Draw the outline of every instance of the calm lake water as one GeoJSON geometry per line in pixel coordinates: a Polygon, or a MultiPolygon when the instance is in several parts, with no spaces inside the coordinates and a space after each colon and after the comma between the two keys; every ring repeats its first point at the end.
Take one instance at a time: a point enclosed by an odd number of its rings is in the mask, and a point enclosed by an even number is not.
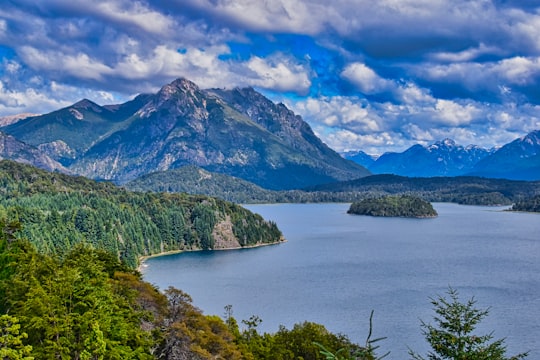
{"type": "Polygon", "coordinates": [[[440,216],[434,219],[381,218],[347,215],[348,204],[300,204],[250,205],[245,207],[276,223],[289,242],[283,244],[244,250],[185,253],[149,259],[143,271],[145,279],[163,290],[170,285],[181,289],[193,296],[194,304],[208,314],[224,315],[224,306],[231,305],[238,321],[257,314],[263,321],[259,329],[266,332],[276,332],[281,324],[288,328],[306,320],[324,324],[331,332],[347,334],[352,341],[363,344],[368,333],[370,311],[374,310],[374,337],[388,337],[380,345],[380,353],[391,351],[388,359],[408,359],[408,347],[425,355],[429,347],[421,334],[420,320],[432,323],[433,314],[429,298],[446,294],[450,286],[458,291],[463,302],[474,296],[478,308],[490,308],[489,314],[478,328],[482,335],[493,331],[494,339],[505,338],[509,356],[530,349],[529,359],[540,359],[540,214],[503,212],[501,207],[483,207],[436,203],[435,207],[440,216]]]}

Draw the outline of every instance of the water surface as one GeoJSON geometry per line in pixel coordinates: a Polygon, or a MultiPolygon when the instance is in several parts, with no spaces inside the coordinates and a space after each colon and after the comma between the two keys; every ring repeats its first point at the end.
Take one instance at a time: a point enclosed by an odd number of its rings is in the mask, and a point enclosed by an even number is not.
{"type": "Polygon", "coordinates": [[[163,290],[172,285],[192,295],[195,304],[207,314],[224,315],[224,305],[232,304],[235,318],[241,320],[257,314],[263,320],[261,331],[274,332],[283,324],[289,329],[295,324],[306,320],[324,324],[329,330],[346,334],[353,341],[362,344],[367,336],[370,311],[374,310],[374,337],[387,336],[381,344],[381,351],[391,351],[390,359],[406,359],[408,347],[425,354],[428,348],[421,333],[420,319],[430,323],[433,315],[429,298],[445,294],[450,286],[458,290],[464,302],[474,295],[479,308],[490,308],[489,315],[478,328],[482,334],[493,332],[496,339],[505,338],[509,355],[531,349],[529,359],[540,359],[540,214],[506,212],[499,207],[481,207],[438,203],[434,206],[440,215],[434,219],[378,218],[346,214],[349,204],[302,204],[250,205],[245,207],[275,222],[289,242],[283,244],[244,250],[184,253],[148,259],[143,277],[163,290]]]}

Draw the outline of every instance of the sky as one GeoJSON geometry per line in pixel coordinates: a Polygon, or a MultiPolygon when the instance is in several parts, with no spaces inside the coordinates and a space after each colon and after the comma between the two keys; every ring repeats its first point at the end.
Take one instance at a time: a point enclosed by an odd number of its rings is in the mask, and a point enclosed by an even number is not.
{"type": "Polygon", "coordinates": [[[499,146],[540,128],[540,0],[166,0],[137,1],[133,0],[0,0],[0,117],[23,113],[47,113],[87,98],[101,105],[125,102],[140,93],[155,92],[180,76],[193,81],[201,88],[230,88],[251,86],[275,102],[282,102],[305,120],[325,143],[337,151],[361,150],[371,154],[402,151],[415,144],[427,145],[449,137],[464,146],[473,144],[488,148],[499,146]]]}

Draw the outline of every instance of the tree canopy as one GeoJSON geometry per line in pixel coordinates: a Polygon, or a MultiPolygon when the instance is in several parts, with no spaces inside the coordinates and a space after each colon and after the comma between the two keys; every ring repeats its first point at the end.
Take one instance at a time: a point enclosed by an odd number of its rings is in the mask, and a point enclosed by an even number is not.
{"type": "Polygon", "coordinates": [[[348,211],[349,214],[362,215],[389,217],[412,217],[417,218],[436,217],[437,213],[431,204],[417,197],[405,195],[398,196],[385,196],[377,198],[370,198],[352,203],[348,211]]]}
{"type": "Polygon", "coordinates": [[[132,267],[137,267],[138,257],[174,250],[213,249],[220,239],[227,239],[238,246],[251,246],[266,243],[276,243],[283,240],[282,235],[275,223],[268,221],[238,205],[215,198],[199,195],[131,192],[109,183],[100,183],[84,178],[51,173],[28,166],[8,161],[0,161],[0,218],[15,219],[25,224],[20,236],[30,240],[42,253],[63,254],[79,243],[85,243],[110,252],[132,267]]]}

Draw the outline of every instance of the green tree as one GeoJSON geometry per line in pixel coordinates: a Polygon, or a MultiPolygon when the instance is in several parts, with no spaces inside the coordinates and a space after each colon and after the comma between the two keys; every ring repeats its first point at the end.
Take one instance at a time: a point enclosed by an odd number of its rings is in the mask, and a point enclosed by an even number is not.
{"type": "Polygon", "coordinates": [[[32,360],[35,358],[31,356],[32,346],[28,345],[24,345],[23,340],[27,338],[27,333],[19,331],[21,327],[17,318],[7,315],[0,315],[0,359],[5,360],[32,360]]]}
{"type": "MultiPolygon", "coordinates": [[[[528,353],[523,353],[506,358],[506,348],[503,338],[492,342],[493,334],[483,335],[476,335],[474,332],[477,324],[488,315],[489,309],[480,310],[475,307],[476,302],[473,298],[464,303],[459,301],[458,292],[450,287],[448,291],[449,300],[441,296],[431,300],[436,316],[434,316],[435,325],[428,324],[422,321],[421,326],[425,337],[433,350],[428,353],[427,358],[433,360],[451,359],[456,360],[515,360],[525,358],[528,353]]],[[[425,358],[410,350],[409,355],[416,360],[421,360],[425,358]]]]}
{"type": "Polygon", "coordinates": [[[315,342],[315,344],[320,348],[319,352],[324,355],[326,360],[379,360],[384,358],[389,355],[390,351],[381,356],[376,356],[376,350],[380,347],[374,344],[382,340],[387,339],[384,337],[372,339],[373,327],[373,317],[374,311],[372,310],[370,315],[369,324],[369,332],[364,347],[358,350],[352,354],[347,354],[346,348],[342,348],[334,353],[330,351],[323,345],[319,343],[315,342]]]}

